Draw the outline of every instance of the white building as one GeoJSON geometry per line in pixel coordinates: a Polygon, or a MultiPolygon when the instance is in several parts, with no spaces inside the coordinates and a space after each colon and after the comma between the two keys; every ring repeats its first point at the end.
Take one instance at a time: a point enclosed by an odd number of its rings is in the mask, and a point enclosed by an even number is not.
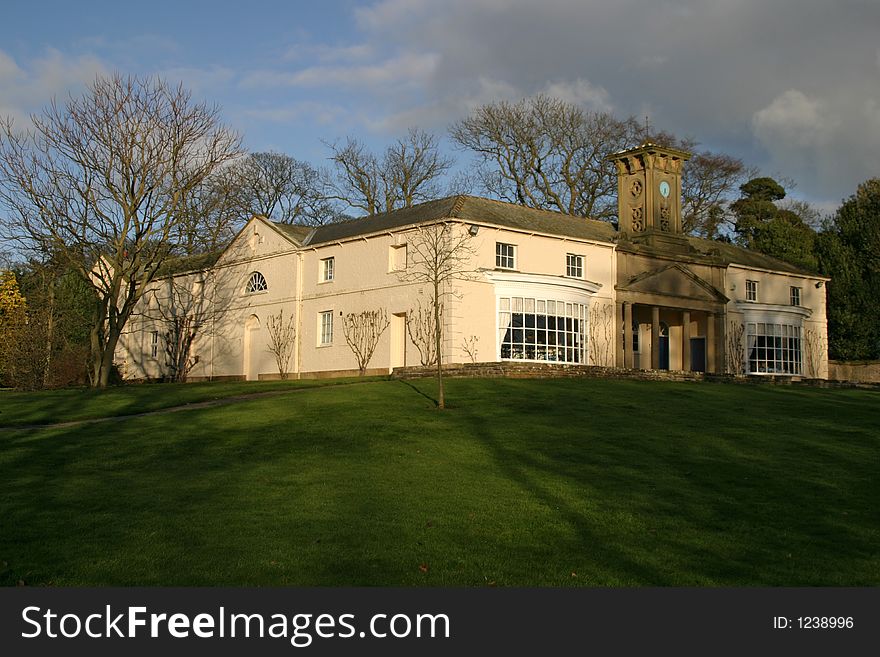
{"type": "Polygon", "coordinates": [[[422,358],[406,327],[429,302],[429,285],[411,280],[419,232],[443,223],[469,246],[468,274],[445,289],[443,362],[522,360],[627,367],[827,378],[827,345],[824,283],[828,280],[756,252],[680,234],[680,173],[687,154],[649,144],[615,155],[619,174],[619,232],[606,223],[469,196],[454,196],[385,214],[314,228],[276,224],[258,216],[252,219],[211,266],[160,279],[127,326],[116,355],[127,378],[160,378],[168,372],[165,344],[170,318],[187,318],[196,335],[188,354],[194,361],[189,380],[276,378],[280,372],[269,346],[268,323],[281,317],[294,323],[295,338],[287,372],[293,377],[352,374],[358,371],[358,363],[342,334],[346,314],[382,309],[390,320],[367,367],[370,373],[386,373],[396,367],[421,364],[422,358]]]}

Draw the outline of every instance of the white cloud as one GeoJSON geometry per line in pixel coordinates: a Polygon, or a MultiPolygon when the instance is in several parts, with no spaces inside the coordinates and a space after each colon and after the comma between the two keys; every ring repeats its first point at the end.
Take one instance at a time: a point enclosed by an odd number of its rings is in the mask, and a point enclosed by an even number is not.
{"type": "Polygon", "coordinates": [[[236,76],[236,72],[231,68],[217,66],[206,69],[191,67],[183,67],[171,68],[160,71],[156,74],[170,84],[182,83],[188,89],[198,96],[211,96],[213,90],[228,86],[236,76]]]}
{"type": "Polygon", "coordinates": [[[301,61],[314,59],[323,63],[339,62],[343,61],[352,62],[374,58],[377,49],[371,44],[363,43],[340,45],[333,45],[300,43],[289,47],[283,56],[284,61],[301,61]]]}
{"type": "Polygon", "coordinates": [[[419,84],[423,83],[434,73],[439,59],[436,54],[415,52],[402,54],[376,63],[331,66],[325,65],[313,66],[290,72],[274,70],[270,71],[256,71],[246,76],[242,84],[247,87],[272,87],[278,85],[316,87],[328,86],[332,87],[361,88],[365,87],[374,88],[377,93],[393,90],[400,85],[419,84]]]}
{"type": "Polygon", "coordinates": [[[869,98],[856,105],[848,97],[825,97],[809,96],[798,90],[790,89],[781,94],[766,107],[755,113],[752,124],[755,136],[768,154],[771,162],[782,174],[791,176],[800,182],[800,191],[836,200],[853,192],[858,183],[880,171],[880,100],[869,98]]]}
{"type": "Polygon", "coordinates": [[[591,110],[601,112],[609,112],[613,110],[609,92],[602,87],[593,85],[588,81],[580,78],[571,82],[559,81],[548,83],[543,90],[545,94],[556,97],[573,104],[586,107],[591,110]]]}
{"type": "Polygon", "coordinates": [[[820,101],[809,98],[798,90],[790,89],[778,96],[766,107],[756,112],[753,117],[753,128],[758,139],[765,144],[781,143],[788,147],[811,147],[826,142],[834,129],[833,121],[823,109],[820,101]]]}
{"type": "Polygon", "coordinates": [[[11,56],[0,50],[0,84],[23,75],[21,70],[11,56]]]}
{"type": "Polygon", "coordinates": [[[68,56],[55,49],[48,49],[43,56],[27,62],[17,62],[7,53],[0,51],[0,97],[3,101],[0,111],[3,115],[10,116],[22,127],[29,122],[28,115],[38,111],[54,98],[63,101],[68,93],[76,93],[95,80],[98,75],[107,75],[107,68],[98,58],[88,55],[73,57],[68,56]]]}
{"type": "Polygon", "coordinates": [[[243,115],[249,118],[283,124],[294,124],[307,120],[312,120],[321,125],[340,125],[350,113],[340,106],[327,103],[308,101],[303,101],[279,106],[251,108],[244,111],[243,115]]]}
{"type": "Polygon", "coordinates": [[[451,0],[441,3],[418,0],[384,0],[354,11],[362,39],[390,51],[429,52],[436,54],[436,65],[428,83],[417,88],[419,95],[395,96],[393,105],[370,108],[379,126],[420,118],[440,127],[459,118],[475,103],[552,91],[569,100],[624,115],[650,116],[655,127],[696,138],[707,148],[729,152],[750,164],[798,178],[799,188],[839,198],[851,192],[861,179],[879,170],[871,168],[878,158],[875,101],[880,104],[877,82],[880,51],[876,47],[876,25],[880,24],[880,2],[839,0],[832,13],[823,0],[703,0],[665,0],[661,2],[584,0],[451,0]],[[495,96],[481,93],[497,84],[495,96]]]}

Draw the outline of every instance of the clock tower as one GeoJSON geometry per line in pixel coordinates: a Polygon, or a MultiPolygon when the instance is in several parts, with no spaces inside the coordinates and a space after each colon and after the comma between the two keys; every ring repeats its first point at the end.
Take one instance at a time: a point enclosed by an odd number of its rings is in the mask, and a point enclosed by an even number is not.
{"type": "Polygon", "coordinates": [[[637,242],[644,242],[650,245],[670,244],[679,240],[682,233],[681,210],[681,175],[684,162],[691,157],[689,153],[644,141],[640,146],[613,154],[608,159],[615,163],[618,176],[618,228],[624,238],[637,242]]]}

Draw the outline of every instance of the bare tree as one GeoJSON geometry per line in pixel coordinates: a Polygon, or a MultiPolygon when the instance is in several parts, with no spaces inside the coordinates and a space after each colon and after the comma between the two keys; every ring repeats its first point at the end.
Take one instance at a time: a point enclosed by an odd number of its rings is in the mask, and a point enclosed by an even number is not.
{"type": "Polygon", "coordinates": [[[336,215],[329,199],[330,191],[326,173],[288,155],[272,152],[252,153],[234,164],[227,175],[234,189],[234,197],[241,217],[245,222],[256,213],[278,222],[292,224],[319,225],[330,222],[336,215]]]}
{"type": "Polygon", "coordinates": [[[343,334],[348,345],[354,354],[358,363],[359,375],[363,377],[381,336],[390,324],[385,310],[381,308],[377,310],[365,310],[358,313],[348,313],[343,318],[343,334]]]}
{"type": "Polygon", "coordinates": [[[244,217],[240,209],[239,197],[232,170],[227,166],[213,173],[199,185],[188,191],[182,197],[174,241],[176,245],[175,250],[182,255],[189,256],[217,251],[225,247],[250,217],[244,217]]]}
{"type": "MultiPolygon", "coordinates": [[[[787,198],[779,204],[780,210],[786,210],[800,217],[804,224],[805,224],[817,232],[821,231],[826,222],[830,217],[822,212],[822,210],[806,201],[799,199],[787,198]]],[[[795,185],[786,183],[786,187],[789,189],[795,185]]]]}
{"type": "Polygon", "coordinates": [[[742,323],[731,321],[728,328],[726,353],[727,357],[727,371],[732,374],[737,375],[741,375],[746,373],[745,355],[745,347],[743,339],[745,328],[742,323]]]}
{"type": "MultiPolygon", "coordinates": [[[[732,193],[755,173],[756,169],[745,166],[741,160],[725,154],[702,151],[694,153],[682,172],[682,232],[710,239],[716,238],[722,225],[729,220],[728,209],[732,193]]],[[[690,151],[696,147],[695,142],[690,151]]]]}
{"type": "Polygon", "coordinates": [[[169,370],[169,380],[177,382],[185,382],[192,368],[199,362],[200,356],[191,354],[193,343],[202,325],[192,316],[183,315],[169,320],[167,328],[163,336],[165,343],[166,365],[169,370]]]}
{"type": "MultiPolygon", "coordinates": [[[[214,254],[169,258],[163,263],[156,278],[140,301],[132,317],[140,320],[140,326],[133,330],[154,331],[162,338],[164,361],[162,371],[163,380],[185,382],[193,369],[201,360],[201,355],[195,351],[202,337],[213,334],[215,326],[224,316],[233,300],[227,295],[215,293],[228,287],[230,278],[236,274],[233,270],[210,268],[216,258],[214,254]]],[[[140,363],[146,375],[148,368],[144,361],[146,355],[139,350],[140,341],[123,339],[118,350],[126,362],[140,363]]]]}
{"type": "MultiPolygon", "coordinates": [[[[694,152],[698,144],[692,139],[680,140],[669,133],[659,132],[652,135],[632,117],[620,120],[607,113],[587,111],[571,103],[544,95],[538,95],[513,103],[504,101],[479,106],[471,115],[451,126],[451,136],[460,146],[473,152],[477,158],[479,179],[484,192],[507,201],[531,207],[558,211],[564,214],[607,220],[615,220],[617,212],[617,179],[607,155],[646,141],[694,152]]],[[[730,196],[753,172],[740,160],[724,154],[702,151],[694,153],[682,175],[682,218],[684,232],[715,237],[720,224],[727,219],[725,211],[730,196]]]]}
{"type": "Polygon", "coordinates": [[[479,337],[475,335],[471,335],[463,340],[462,345],[462,349],[469,358],[472,364],[477,363],[478,349],[477,343],[479,342],[479,337]]]}
{"type": "Polygon", "coordinates": [[[514,103],[503,101],[480,106],[468,117],[454,124],[450,131],[451,136],[461,147],[472,151],[477,157],[479,178],[484,192],[501,199],[534,208],[554,210],[564,214],[608,220],[615,219],[617,212],[616,190],[617,178],[612,165],[606,158],[607,154],[629,147],[636,141],[639,128],[635,119],[618,120],[608,113],[588,112],[572,104],[543,94],[514,103]]]}
{"type": "Polygon", "coordinates": [[[218,169],[200,185],[187,193],[182,204],[182,217],[179,223],[178,250],[187,255],[212,251],[224,247],[242,226],[256,214],[277,222],[315,226],[336,221],[341,216],[333,204],[328,172],[314,168],[309,164],[284,154],[268,152],[250,154],[218,169]]]}
{"type": "Polygon", "coordinates": [[[366,149],[366,145],[349,136],[343,144],[326,144],[332,151],[331,159],[336,166],[337,176],[335,184],[335,198],[369,215],[374,215],[385,211],[380,166],[377,157],[366,149]]]}
{"type": "Polygon", "coordinates": [[[17,264],[16,269],[20,275],[21,290],[27,299],[27,324],[24,348],[19,350],[19,363],[29,379],[27,387],[36,389],[71,383],[81,383],[85,380],[89,319],[92,302],[91,294],[79,278],[65,269],[63,264],[50,256],[42,260],[33,259],[17,264]]]}
{"type": "Polygon", "coordinates": [[[595,366],[611,366],[611,354],[614,343],[613,339],[614,333],[614,306],[608,302],[601,304],[591,304],[589,312],[589,326],[590,330],[589,341],[589,356],[595,366]]]}
{"type": "Polygon", "coordinates": [[[71,98],[63,108],[54,102],[40,115],[31,117],[34,130],[16,133],[10,118],[0,125],[0,203],[7,209],[6,236],[19,241],[20,247],[42,253],[54,252],[92,288],[94,299],[90,372],[92,386],[105,387],[108,383],[114,352],[124,326],[164,260],[172,252],[186,196],[221,165],[240,154],[240,138],[218,122],[219,108],[195,102],[182,86],[173,87],[159,79],[117,75],[97,79],[81,97],[71,98]]]}
{"type": "Polygon", "coordinates": [[[336,166],[335,198],[370,215],[387,212],[438,197],[441,192],[438,181],[452,165],[452,160],[440,154],[436,137],[414,127],[403,137],[390,146],[381,157],[369,151],[364,144],[350,137],[343,143],[327,144],[332,153],[330,158],[336,166]]]}
{"type": "Polygon", "coordinates": [[[690,137],[681,139],[668,132],[658,132],[649,137],[651,142],[693,153],[682,172],[682,232],[711,239],[718,236],[719,228],[730,219],[728,209],[732,194],[738,192],[741,184],[757,175],[757,168],[745,166],[742,160],[722,153],[698,150],[699,142],[690,137]]]}
{"type": "Polygon", "coordinates": [[[820,370],[824,355],[827,351],[827,340],[823,332],[813,329],[805,329],[804,334],[806,365],[806,375],[810,378],[820,378],[820,370]]]}
{"type": "MultiPolygon", "coordinates": [[[[406,328],[409,337],[418,350],[422,366],[434,365],[437,361],[437,356],[435,340],[435,334],[434,307],[430,304],[423,306],[419,299],[415,308],[405,314],[406,328]]],[[[439,316],[442,322],[443,314],[442,303],[439,309],[439,316]]]]}
{"type": "Polygon", "coordinates": [[[473,238],[462,224],[444,222],[420,226],[407,235],[408,268],[399,274],[402,280],[424,284],[428,289],[429,303],[433,317],[434,349],[436,356],[438,391],[438,408],[445,409],[445,403],[442,370],[442,351],[443,325],[441,319],[445,299],[457,294],[453,286],[456,281],[473,279],[475,273],[473,260],[476,254],[471,242],[473,238]]]}
{"type": "Polygon", "coordinates": [[[283,308],[276,314],[269,315],[267,322],[267,329],[269,337],[268,350],[274,354],[281,379],[285,381],[288,377],[289,364],[294,349],[296,332],[294,324],[294,317],[290,317],[285,324],[283,308]]]}

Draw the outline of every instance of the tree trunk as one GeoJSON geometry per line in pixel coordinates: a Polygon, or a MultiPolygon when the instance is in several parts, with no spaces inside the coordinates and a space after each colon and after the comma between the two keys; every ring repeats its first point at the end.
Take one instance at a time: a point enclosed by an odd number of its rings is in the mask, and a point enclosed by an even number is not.
{"type": "Polygon", "coordinates": [[[102,357],[101,342],[97,327],[93,326],[90,331],[90,356],[89,377],[91,387],[96,388],[101,387],[99,386],[102,357]]]}
{"type": "Polygon", "coordinates": [[[102,340],[97,329],[93,327],[90,335],[91,349],[91,387],[102,389],[106,388],[109,383],[109,379],[112,368],[116,345],[120,337],[120,331],[107,325],[106,330],[106,339],[102,340]]]}
{"type": "Polygon", "coordinates": [[[48,305],[47,318],[46,341],[46,352],[42,380],[43,387],[45,388],[49,385],[55,327],[55,287],[54,277],[47,283],[48,291],[48,305]]]}
{"type": "Polygon", "coordinates": [[[434,286],[434,308],[435,330],[435,345],[437,365],[438,397],[438,409],[445,409],[445,405],[444,390],[442,374],[442,356],[441,347],[442,327],[440,323],[440,311],[439,284],[435,279],[434,286]]]}
{"type": "Polygon", "coordinates": [[[120,337],[120,330],[108,329],[108,337],[104,347],[101,369],[100,383],[99,387],[103,389],[107,387],[112,370],[115,353],[115,348],[120,337]]]}

